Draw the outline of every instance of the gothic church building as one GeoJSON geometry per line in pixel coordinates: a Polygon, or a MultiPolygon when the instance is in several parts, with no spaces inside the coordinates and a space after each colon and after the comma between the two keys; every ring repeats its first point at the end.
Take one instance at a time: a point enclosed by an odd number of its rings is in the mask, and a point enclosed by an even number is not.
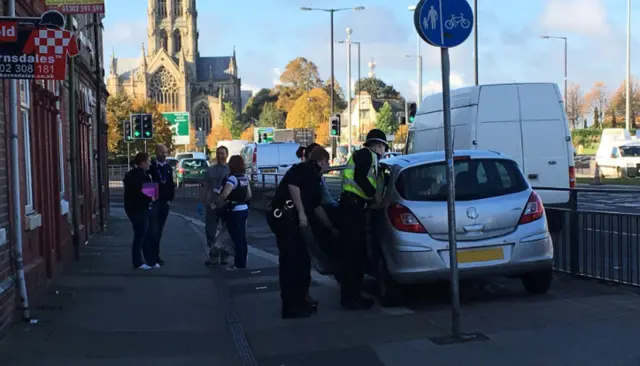
{"type": "Polygon", "coordinates": [[[234,49],[232,56],[216,57],[201,57],[198,48],[199,32],[197,26],[196,0],[148,0],[148,53],[143,44],[140,58],[129,59],[117,58],[115,54],[112,56],[109,75],[107,81],[107,88],[110,94],[126,93],[131,96],[154,99],[159,104],[162,111],[190,112],[191,127],[201,128],[208,133],[213,125],[221,122],[221,116],[224,102],[232,102],[236,111],[241,112],[241,81],[238,75],[236,59],[234,49]]]}

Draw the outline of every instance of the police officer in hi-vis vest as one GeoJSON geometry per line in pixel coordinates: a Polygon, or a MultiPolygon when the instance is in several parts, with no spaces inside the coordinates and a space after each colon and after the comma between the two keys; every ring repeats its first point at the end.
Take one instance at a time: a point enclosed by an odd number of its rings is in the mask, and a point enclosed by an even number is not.
{"type": "Polygon", "coordinates": [[[339,204],[339,210],[342,226],[340,233],[341,245],[339,280],[341,287],[341,305],[344,309],[355,310],[368,309],[373,306],[373,300],[362,297],[361,289],[365,272],[366,258],[366,221],[365,210],[371,205],[381,202],[381,190],[378,190],[380,173],[378,161],[388,148],[387,138],[384,132],[378,129],[373,129],[367,135],[364,147],[354,152],[348,161],[343,174],[342,192],[339,204]]]}

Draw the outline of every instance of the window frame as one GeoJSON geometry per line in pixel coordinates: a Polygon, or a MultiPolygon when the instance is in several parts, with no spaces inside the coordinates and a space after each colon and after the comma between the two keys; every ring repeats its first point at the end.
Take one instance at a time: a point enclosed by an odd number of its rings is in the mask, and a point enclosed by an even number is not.
{"type": "Polygon", "coordinates": [[[25,174],[24,180],[25,186],[25,201],[24,199],[25,214],[30,214],[35,212],[34,203],[32,165],[31,136],[31,107],[30,103],[31,99],[30,90],[30,83],[26,80],[19,80],[20,104],[20,116],[22,124],[23,146],[25,174]]]}

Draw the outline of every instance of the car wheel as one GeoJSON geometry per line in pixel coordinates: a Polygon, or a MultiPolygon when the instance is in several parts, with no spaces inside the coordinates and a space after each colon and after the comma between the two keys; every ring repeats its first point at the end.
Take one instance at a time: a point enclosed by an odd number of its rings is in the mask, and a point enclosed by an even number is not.
{"type": "Polygon", "coordinates": [[[551,286],[553,279],[553,271],[550,269],[544,270],[528,273],[522,276],[521,280],[526,291],[531,294],[546,294],[549,290],[551,286]]]}
{"type": "Polygon", "coordinates": [[[402,292],[399,285],[391,276],[388,270],[384,257],[381,255],[377,261],[377,273],[376,277],[379,297],[380,305],[384,307],[394,307],[402,305],[403,301],[402,292]]]}

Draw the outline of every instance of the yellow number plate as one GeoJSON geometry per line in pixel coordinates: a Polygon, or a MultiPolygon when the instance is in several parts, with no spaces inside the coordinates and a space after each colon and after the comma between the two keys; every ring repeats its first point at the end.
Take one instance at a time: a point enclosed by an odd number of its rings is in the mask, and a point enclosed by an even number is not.
{"type": "Polygon", "coordinates": [[[275,169],[265,169],[261,170],[261,173],[266,174],[272,174],[276,173],[277,170],[275,169]]]}
{"type": "Polygon", "coordinates": [[[458,263],[464,263],[483,262],[496,260],[500,260],[504,259],[503,248],[493,248],[489,249],[480,249],[464,250],[460,250],[457,254],[458,263]]]}

